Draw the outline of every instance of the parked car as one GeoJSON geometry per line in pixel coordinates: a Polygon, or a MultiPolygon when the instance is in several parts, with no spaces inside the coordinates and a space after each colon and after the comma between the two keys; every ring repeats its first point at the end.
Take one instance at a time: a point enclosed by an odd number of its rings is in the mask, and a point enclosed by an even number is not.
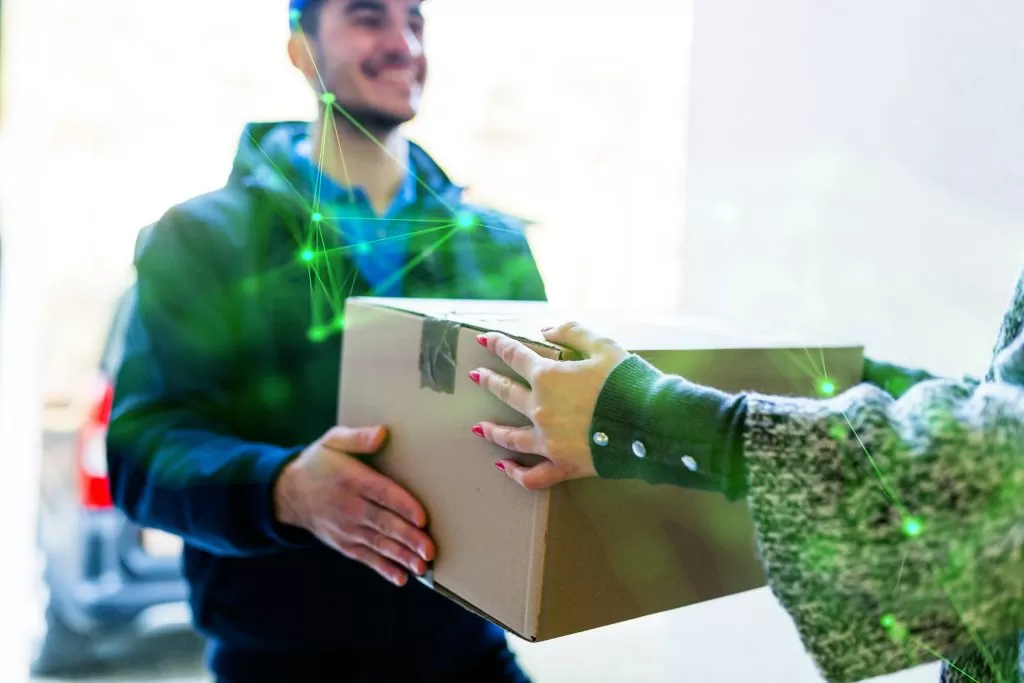
{"type": "Polygon", "coordinates": [[[140,639],[160,632],[189,630],[190,624],[186,586],[181,571],[182,542],[177,537],[135,525],[112,505],[106,465],[105,438],[110,418],[114,380],[122,356],[124,332],[134,304],[134,290],[129,290],[118,300],[102,352],[88,415],[65,451],[72,457],[50,454],[44,457],[38,535],[37,603],[42,623],[37,633],[32,672],[38,676],[77,673],[130,652],[140,639]]]}

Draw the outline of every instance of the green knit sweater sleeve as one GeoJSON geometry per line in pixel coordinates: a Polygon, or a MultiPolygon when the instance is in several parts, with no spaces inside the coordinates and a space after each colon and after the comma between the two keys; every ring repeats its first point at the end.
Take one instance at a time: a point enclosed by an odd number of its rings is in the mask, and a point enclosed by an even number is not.
{"type": "Polygon", "coordinates": [[[609,377],[594,414],[591,431],[593,458],[600,476],[626,476],[702,489],[728,491],[730,477],[743,480],[771,590],[792,618],[808,652],[830,683],[851,683],[944,658],[944,683],[1018,681],[1020,662],[1019,632],[1024,629],[1024,276],[999,336],[993,367],[985,381],[944,379],[887,368],[868,369],[864,382],[828,400],[787,398],[750,394],[734,396],[662,374],[636,357],[623,362],[609,377]]]}

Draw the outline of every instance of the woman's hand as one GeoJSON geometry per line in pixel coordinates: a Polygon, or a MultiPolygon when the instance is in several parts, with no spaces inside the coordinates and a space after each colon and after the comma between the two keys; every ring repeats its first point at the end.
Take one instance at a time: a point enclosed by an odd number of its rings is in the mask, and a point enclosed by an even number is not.
{"type": "Polygon", "coordinates": [[[480,334],[479,341],[528,382],[528,386],[501,374],[482,368],[472,371],[469,377],[532,421],[531,427],[507,427],[484,422],[473,428],[474,433],[502,447],[515,452],[539,455],[546,460],[532,467],[525,467],[507,459],[496,464],[511,478],[527,489],[545,488],[566,480],[596,475],[590,449],[589,430],[595,406],[606,379],[629,354],[614,341],[600,337],[575,322],[543,330],[544,339],[576,351],[584,359],[577,361],[556,361],[543,358],[523,344],[499,333],[480,334]]]}

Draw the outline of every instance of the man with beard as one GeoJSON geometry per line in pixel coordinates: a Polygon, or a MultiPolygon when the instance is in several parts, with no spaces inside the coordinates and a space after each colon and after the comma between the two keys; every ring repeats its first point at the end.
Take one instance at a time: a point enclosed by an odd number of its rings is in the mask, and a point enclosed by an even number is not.
{"type": "Polygon", "coordinates": [[[250,124],[243,133],[231,175],[224,187],[174,207],[142,234],[136,254],[135,310],[127,333],[108,438],[108,463],[113,499],[134,522],[182,536],[194,623],[209,641],[208,663],[216,679],[223,682],[298,681],[508,682],[525,680],[500,630],[413,580],[424,573],[437,551],[425,530],[427,513],[411,495],[364,462],[386,439],[386,426],[335,426],[345,297],[350,295],[543,300],[545,289],[519,223],[494,211],[465,205],[459,188],[399,128],[416,114],[427,71],[420,0],[292,0],[289,56],[321,100],[319,121],[250,124]]]}

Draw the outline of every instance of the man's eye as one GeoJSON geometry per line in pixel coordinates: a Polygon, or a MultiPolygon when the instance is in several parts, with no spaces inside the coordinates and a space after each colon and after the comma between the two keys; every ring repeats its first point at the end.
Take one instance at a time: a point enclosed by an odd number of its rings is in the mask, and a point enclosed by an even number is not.
{"type": "Polygon", "coordinates": [[[378,13],[362,12],[353,15],[353,22],[361,26],[374,27],[378,27],[382,25],[383,21],[382,17],[378,13]]]}

